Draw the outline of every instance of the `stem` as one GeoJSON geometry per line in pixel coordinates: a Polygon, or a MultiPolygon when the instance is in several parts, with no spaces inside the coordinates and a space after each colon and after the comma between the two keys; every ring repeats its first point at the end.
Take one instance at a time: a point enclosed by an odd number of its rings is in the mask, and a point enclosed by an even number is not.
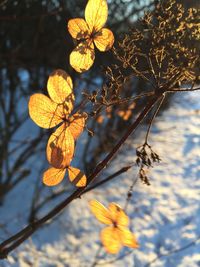
{"type": "MultiPolygon", "coordinates": [[[[75,199],[79,197],[84,192],[85,188],[78,188],[68,197],[54,208],[46,215],[43,217],[30,224],[16,234],[11,237],[0,244],[0,259],[5,259],[10,252],[12,251],[32,235],[38,228],[49,220],[54,217],[59,213],[75,199]]],[[[153,96],[149,101],[143,110],[136,119],[116,145],[114,147],[109,154],[105,157],[103,161],[99,163],[91,174],[88,178],[88,184],[90,184],[108,164],[116,153],[117,153],[120,148],[131,134],[133,133],[143,120],[155,104],[162,96],[158,95],[159,96],[153,96]]]]}
{"type": "Polygon", "coordinates": [[[150,92],[143,93],[139,95],[137,95],[133,97],[129,97],[119,100],[117,100],[108,104],[106,107],[112,106],[112,105],[116,104],[118,105],[126,103],[130,101],[134,101],[139,99],[143,97],[149,96],[153,96],[154,95],[154,91],[150,91],[150,92]]]}
{"type": "Polygon", "coordinates": [[[147,144],[148,143],[148,139],[149,133],[151,129],[152,124],[160,109],[165,97],[165,95],[163,95],[160,102],[153,115],[150,121],[147,131],[145,138],[145,140],[144,144],[147,144]]]}
{"type": "Polygon", "coordinates": [[[176,88],[169,90],[166,91],[170,93],[171,91],[172,93],[177,92],[188,92],[200,90],[200,87],[193,87],[195,88],[191,88],[187,89],[188,88],[182,89],[176,88]]]}
{"type": "Polygon", "coordinates": [[[118,171],[102,180],[103,181],[100,181],[91,186],[90,186],[83,191],[81,195],[82,195],[102,185],[113,179],[123,173],[129,170],[132,166],[128,166],[124,167],[118,171]]]}
{"type": "Polygon", "coordinates": [[[178,253],[191,247],[192,246],[196,245],[196,243],[200,240],[200,236],[197,236],[197,238],[191,242],[182,247],[172,250],[162,254],[158,254],[156,258],[155,258],[150,262],[145,265],[145,267],[149,267],[150,266],[159,259],[163,257],[166,257],[172,254],[178,253]]]}
{"type": "Polygon", "coordinates": [[[98,263],[98,258],[100,254],[102,249],[102,245],[100,245],[97,251],[95,256],[94,261],[91,266],[91,267],[95,267],[98,263]]]}
{"type": "Polygon", "coordinates": [[[138,174],[135,179],[133,179],[132,183],[128,191],[127,196],[127,197],[123,211],[124,210],[126,213],[128,206],[128,205],[132,197],[134,187],[136,184],[138,180],[138,174]]]}

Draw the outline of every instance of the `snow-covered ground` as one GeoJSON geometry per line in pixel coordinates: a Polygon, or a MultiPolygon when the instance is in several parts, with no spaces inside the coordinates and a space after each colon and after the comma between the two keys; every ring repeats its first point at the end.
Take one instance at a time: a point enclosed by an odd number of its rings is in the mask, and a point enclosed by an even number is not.
{"type": "MultiPolygon", "coordinates": [[[[200,100],[200,94],[196,92],[189,93],[178,93],[174,99],[172,107],[163,112],[162,116],[157,118],[150,137],[149,142],[155,151],[160,155],[162,162],[151,170],[149,174],[151,186],[144,185],[139,181],[135,184],[133,195],[126,211],[131,218],[130,228],[136,235],[140,244],[140,248],[136,250],[125,248],[116,256],[105,254],[104,249],[100,249],[99,233],[103,226],[91,214],[88,205],[88,201],[95,198],[106,205],[112,200],[124,207],[128,190],[136,174],[138,168],[134,167],[111,182],[86,194],[80,199],[76,200],[54,221],[40,230],[30,239],[9,256],[8,261],[0,261],[0,267],[30,267],[88,267],[92,266],[121,267],[161,267],[193,267],[200,266],[200,100]],[[97,264],[95,265],[95,256],[97,264]]],[[[102,177],[106,176],[131,163],[135,160],[135,147],[143,143],[142,134],[139,139],[130,138],[119,154],[113,161],[102,177]]],[[[19,218],[23,213],[23,205],[16,199],[14,205],[11,201],[13,196],[19,195],[19,189],[23,194],[23,201],[30,196],[24,189],[22,185],[8,198],[4,207],[0,209],[1,214],[0,223],[4,222],[1,217],[7,218],[8,226],[16,223],[19,218]],[[16,214],[21,214],[17,218],[16,214]]],[[[1,232],[1,236],[5,237],[8,233],[1,232]]]]}

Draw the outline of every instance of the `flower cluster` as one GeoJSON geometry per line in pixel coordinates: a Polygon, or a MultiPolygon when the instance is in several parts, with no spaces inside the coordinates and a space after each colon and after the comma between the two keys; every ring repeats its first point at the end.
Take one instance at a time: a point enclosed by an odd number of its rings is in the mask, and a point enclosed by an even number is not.
{"type": "Polygon", "coordinates": [[[86,115],[85,113],[79,113],[71,114],[73,109],[75,98],[73,92],[73,86],[71,78],[65,71],[58,69],[49,76],[47,87],[49,98],[43,94],[34,94],[30,97],[29,106],[29,114],[33,121],[39,126],[43,128],[52,128],[58,126],[55,131],[51,135],[48,141],[46,151],[47,159],[51,166],[49,169],[44,172],[43,179],[44,184],[50,186],[54,186],[60,183],[63,179],[67,170],[68,170],[69,180],[77,186],[85,186],[87,180],[85,175],[78,169],[71,166],[70,165],[74,155],[75,141],[83,131],[85,125],[86,115]]]}

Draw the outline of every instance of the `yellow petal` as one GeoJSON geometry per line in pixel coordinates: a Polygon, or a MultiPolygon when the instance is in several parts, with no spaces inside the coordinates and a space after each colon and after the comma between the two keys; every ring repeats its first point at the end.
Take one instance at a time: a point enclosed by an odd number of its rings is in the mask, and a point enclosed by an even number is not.
{"type": "Polygon", "coordinates": [[[135,248],[139,248],[139,245],[134,234],[128,229],[124,227],[118,227],[117,230],[120,237],[120,239],[123,245],[128,247],[135,248]]]}
{"type": "Polygon", "coordinates": [[[70,55],[70,64],[76,71],[81,73],[82,72],[87,71],[93,64],[95,57],[94,46],[91,40],[87,40],[83,42],[82,42],[74,49],[70,55]]]}
{"type": "Polygon", "coordinates": [[[82,187],[86,186],[87,182],[87,179],[83,172],[82,172],[77,168],[76,168],[69,166],[68,169],[69,180],[78,187],[82,187]]]}
{"type": "Polygon", "coordinates": [[[52,166],[56,168],[64,168],[70,165],[72,159],[74,154],[74,139],[70,131],[64,122],[50,137],[47,144],[47,147],[46,151],[47,155],[47,159],[52,166]]]}
{"type": "Polygon", "coordinates": [[[57,169],[52,167],[48,169],[44,172],[43,177],[43,183],[48,186],[54,186],[59,184],[63,179],[65,175],[66,171],[66,169],[57,169]]]}
{"type": "Polygon", "coordinates": [[[101,240],[104,247],[107,252],[110,253],[114,254],[118,253],[121,248],[122,244],[121,243],[120,238],[117,231],[117,228],[111,227],[105,227],[101,232],[101,240]]]}
{"type": "Polygon", "coordinates": [[[35,94],[30,97],[30,98],[28,106],[29,108],[29,114],[32,120],[39,126],[43,128],[50,128],[54,127],[59,124],[62,120],[62,118],[63,108],[55,103],[51,99],[46,96],[42,94],[35,94]]]}
{"type": "Polygon", "coordinates": [[[75,113],[70,119],[70,123],[69,128],[71,132],[71,133],[75,140],[76,140],[83,131],[85,125],[85,121],[87,117],[87,114],[85,113],[81,114],[79,113],[75,113]]]}
{"type": "Polygon", "coordinates": [[[97,48],[101,51],[106,51],[112,48],[114,41],[114,36],[111,30],[107,29],[108,28],[104,28],[101,30],[95,35],[94,42],[97,48]]]}
{"type": "Polygon", "coordinates": [[[90,204],[90,208],[92,212],[97,219],[98,220],[102,223],[105,224],[109,225],[112,224],[112,220],[111,219],[110,214],[107,208],[99,202],[95,200],[92,200],[88,203],[90,204]]]}
{"type": "Polygon", "coordinates": [[[80,40],[81,39],[85,39],[89,37],[90,33],[90,31],[87,24],[85,20],[80,18],[76,18],[68,21],[68,30],[71,35],[74,39],[80,40]]]}
{"type": "Polygon", "coordinates": [[[128,217],[125,213],[120,206],[115,203],[111,202],[113,203],[110,203],[108,208],[111,214],[112,219],[117,225],[117,226],[121,225],[119,226],[128,226],[129,222],[129,218],[128,217]]]}
{"type": "Polygon", "coordinates": [[[69,102],[67,101],[72,101],[73,97],[73,93],[72,92],[73,86],[71,78],[66,72],[60,69],[56,70],[49,76],[49,77],[47,85],[47,89],[50,97],[53,101],[59,104],[63,103],[64,101],[69,102]]]}
{"type": "Polygon", "coordinates": [[[100,30],[103,27],[107,20],[108,14],[108,10],[107,1],[105,0],[89,0],[86,7],[85,12],[85,18],[88,25],[91,31],[96,32],[100,30]]]}

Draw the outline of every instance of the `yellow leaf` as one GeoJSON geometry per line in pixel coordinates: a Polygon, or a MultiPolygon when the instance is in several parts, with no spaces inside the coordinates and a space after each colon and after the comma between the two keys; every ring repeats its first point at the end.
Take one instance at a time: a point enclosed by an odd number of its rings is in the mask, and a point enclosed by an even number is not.
{"type": "Polygon", "coordinates": [[[110,214],[110,213],[106,207],[99,202],[95,200],[91,200],[89,204],[90,204],[90,208],[92,212],[97,219],[98,220],[102,223],[105,224],[109,225],[112,224],[112,220],[110,214]]]}
{"type": "Polygon", "coordinates": [[[71,35],[74,39],[81,40],[79,39],[84,39],[88,38],[91,32],[90,31],[87,24],[84,19],[78,18],[73,19],[69,20],[68,25],[68,30],[71,35]]]}
{"type": "Polygon", "coordinates": [[[100,30],[105,24],[107,20],[108,14],[108,10],[107,1],[105,0],[89,0],[86,7],[85,12],[85,18],[88,25],[91,31],[92,32],[96,32],[100,30]]]}
{"type": "MultiPolygon", "coordinates": [[[[74,97],[72,91],[73,86],[71,78],[66,72],[60,69],[56,70],[49,76],[49,77],[47,85],[47,89],[50,97],[53,101],[59,104],[63,103],[65,101],[69,102],[73,100],[74,97]]],[[[71,110],[69,110],[69,114],[70,113],[73,107],[72,105],[71,110]]]]}
{"type": "Polygon", "coordinates": [[[134,234],[128,229],[124,227],[118,227],[117,230],[121,241],[123,245],[131,248],[139,248],[139,245],[134,234]]]}
{"type": "Polygon", "coordinates": [[[66,171],[66,169],[57,169],[52,167],[48,169],[44,172],[43,177],[43,183],[48,186],[54,186],[59,184],[63,179],[65,175],[66,171]]]}
{"type": "Polygon", "coordinates": [[[62,120],[63,112],[63,108],[55,103],[49,98],[46,96],[42,94],[33,94],[30,98],[28,106],[29,108],[29,114],[32,120],[39,126],[43,128],[50,128],[54,127],[59,124],[62,120]]]}
{"type": "Polygon", "coordinates": [[[70,123],[69,128],[71,132],[71,133],[75,140],[76,140],[83,131],[83,130],[85,126],[85,121],[87,117],[87,114],[85,113],[81,114],[79,113],[75,113],[70,119],[70,123]]]}
{"type": "Polygon", "coordinates": [[[66,124],[67,123],[63,123],[50,137],[47,144],[47,148],[46,151],[47,155],[47,159],[52,166],[56,168],[64,168],[70,165],[72,159],[74,154],[74,139],[69,129],[66,124]]]}
{"type": "Polygon", "coordinates": [[[104,51],[106,51],[112,48],[114,41],[114,36],[111,30],[107,29],[108,28],[104,28],[102,29],[96,34],[94,38],[94,42],[96,46],[99,50],[103,52],[104,51]]]}
{"type": "Polygon", "coordinates": [[[114,254],[118,253],[122,246],[119,235],[118,236],[117,228],[116,228],[112,226],[111,227],[107,227],[102,230],[101,233],[101,240],[104,247],[107,252],[110,253],[114,254]]]}
{"type": "Polygon", "coordinates": [[[87,182],[87,179],[83,172],[82,172],[77,168],[76,168],[69,166],[68,169],[69,180],[78,187],[82,187],[86,186],[87,182]]]}
{"type": "Polygon", "coordinates": [[[82,42],[71,52],[70,57],[70,64],[76,71],[81,73],[89,69],[93,64],[95,58],[94,47],[94,46],[91,40],[87,40],[83,42],[82,42]]]}
{"type": "Polygon", "coordinates": [[[113,220],[117,225],[117,226],[119,225],[124,226],[128,226],[129,222],[129,218],[128,217],[125,213],[120,206],[115,203],[114,204],[113,202],[109,204],[108,208],[110,212],[111,216],[113,220]]]}

